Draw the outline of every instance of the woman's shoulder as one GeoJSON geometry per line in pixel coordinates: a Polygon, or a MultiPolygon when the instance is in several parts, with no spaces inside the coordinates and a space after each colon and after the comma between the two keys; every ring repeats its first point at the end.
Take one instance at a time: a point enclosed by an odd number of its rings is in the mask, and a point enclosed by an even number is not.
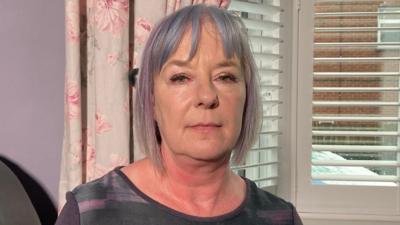
{"type": "Polygon", "coordinates": [[[273,224],[280,224],[303,225],[298,215],[296,210],[292,204],[277,196],[267,191],[257,187],[255,183],[247,179],[248,185],[248,201],[247,206],[250,211],[256,212],[256,216],[265,221],[269,221],[273,224]]]}
{"type": "Polygon", "coordinates": [[[248,196],[249,202],[251,206],[258,210],[262,210],[283,211],[289,210],[289,211],[293,210],[293,206],[292,204],[277,196],[265,190],[258,187],[257,186],[253,181],[247,180],[248,184],[248,196]]]}
{"type": "Polygon", "coordinates": [[[81,184],[76,187],[70,192],[77,197],[93,197],[96,195],[100,195],[109,191],[115,189],[116,186],[121,185],[120,179],[118,177],[118,173],[117,175],[116,169],[115,169],[96,179],[83,184],[81,184]]]}
{"type": "Polygon", "coordinates": [[[99,178],[94,180],[78,186],[71,192],[74,196],[76,200],[80,205],[85,202],[91,202],[120,201],[126,201],[143,202],[143,199],[137,194],[132,186],[132,184],[119,168],[114,169],[103,176],[99,178]]]}
{"type": "Polygon", "coordinates": [[[126,224],[126,219],[132,220],[136,217],[140,217],[141,213],[147,209],[149,204],[143,197],[139,195],[134,186],[120,169],[119,167],[97,179],[80,185],[66,195],[67,202],[60,215],[58,220],[57,225],[100,224],[126,224]]]}

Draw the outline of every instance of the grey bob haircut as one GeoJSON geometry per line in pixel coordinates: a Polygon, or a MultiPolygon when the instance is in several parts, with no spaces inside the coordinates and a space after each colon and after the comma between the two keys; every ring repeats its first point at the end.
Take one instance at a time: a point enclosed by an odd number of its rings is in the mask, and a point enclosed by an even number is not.
{"type": "Polygon", "coordinates": [[[143,51],[142,60],[136,90],[136,96],[134,108],[134,121],[135,147],[144,152],[149,159],[154,163],[156,167],[163,169],[162,157],[160,149],[161,138],[154,118],[153,103],[154,77],[159,74],[163,66],[169,58],[176,50],[182,38],[187,31],[191,30],[191,47],[189,56],[189,60],[193,58],[196,53],[201,33],[201,29],[205,22],[211,22],[219,33],[225,56],[229,59],[236,56],[239,60],[245,78],[246,88],[246,98],[242,120],[242,125],[240,134],[233,150],[232,160],[236,164],[240,164],[256,139],[260,128],[261,108],[257,69],[251,52],[245,28],[240,18],[225,10],[216,7],[199,4],[183,8],[164,18],[150,33],[149,38],[143,51]]]}

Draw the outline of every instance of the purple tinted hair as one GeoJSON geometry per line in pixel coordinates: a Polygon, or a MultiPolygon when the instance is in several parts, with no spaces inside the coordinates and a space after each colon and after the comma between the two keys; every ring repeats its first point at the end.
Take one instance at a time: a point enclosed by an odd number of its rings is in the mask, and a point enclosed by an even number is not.
{"type": "Polygon", "coordinates": [[[229,59],[235,56],[239,59],[245,77],[246,85],[246,100],[244,108],[241,131],[233,151],[233,159],[234,163],[238,164],[242,161],[256,139],[260,128],[261,112],[257,69],[253,58],[245,31],[245,27],[239,17],[232,14],[227,11],[216,7],[199,4],[186,7],[164,18],[151,32],[149,38],[143,51],[141,66],[137,84],[134,112],[134,128],[136,148],[142,149],[148,158],[159,168],[163,168],[160,147],[160,140],[159,131],[154,120],[153,103],[153,94],[154,76],[159,74],[163,66],[169,58],[176,50],[185,32],[191,29],[191,47],[189,57],[189,61],[196,53],[200,37],[200,32],[202,25],[206,22],[211,22],[219,33],[224,50],[225,56],[229,59]]]}

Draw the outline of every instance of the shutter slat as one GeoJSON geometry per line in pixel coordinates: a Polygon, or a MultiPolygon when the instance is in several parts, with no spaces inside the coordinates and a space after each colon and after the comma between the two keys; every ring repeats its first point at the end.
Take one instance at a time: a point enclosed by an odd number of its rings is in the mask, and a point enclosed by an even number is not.
{"type": "Polygon", "coordinates": [[[263,116],[262,118],[266,120],[273,120],[282,119],[282,116],[276,115],[273,115],[269,116],[263,116]]]}
{"type": "Polygon", "coordinates": [[[277,29],[282,27],[282,25],[278,22],[263,20],[244,19],[242,19],[244,24],[245,24],[246,28],[254,30],[261,30],[266,32],[270,32],[272,30],[277,29]]]}
{"type": "Polygon", "coordinates": [[[399,30],[400,28],[400,27],[318,27],[314,28],[315,33],[316,32],[357,32],[373,32],[385,30],[399,30]]]}
{"type": "Polygon", "coordinates": [[[249,151],[255,152],[254,151],[258,152],[263,151],[277,150],[281,148],[278,146],[270,146],[268,147],[253,148],[249,151]]]}
{"type": "Polygon", "coordinates": [[[259,134],[270,135],[280,135],[283,133],[280,131],[262,131],[260,132],[259,133],[259,134]]]}
{"type": "Polygon", "coordinates": [[[312,165],[317,166],[350,166],[371,167],[400,167],[400,163],[396,161],[382,160],[381,161],[375,160],[312,160],[312,165]]]}
{"type": "Polygon", "coordinates": [[[396,182],[400,181],[400,178],[396,176],[380,175],[340,175],[320,174],[311,175],[313,179],[324,180],[346,181],[356,181],[385,182],[396,182]]]}
{"type": "Polygon", "coordinates": [[[271,16],[269,15],[276,14],[282,12],[281,8],[277,6],[264,4],[248,2],[238,1],[233,0],[230,5],[230,10],[239,11],[257,14],[271,16]]]}
{"type": "MultiPolygon", "coordinates": [[[[354,3],[355,0],[320,0],[316,0],[316,4],[324,3],[324,4],[328,3],[333,4],[331,3],[335,4],[339,4],[338,3],[346,5],[344,4],[349,3],[354,3]]],[[[356,0],[359,3],[363,3],[359,5],[362,5],[360,6],[367,4],[372,4],[370,3],[377,0],[356,0]]]]}
{"type": "Polygon", "coordinates": [[[396,61],[396,62],[400,61],[400,57],[317,57],[319,58],[314,58],[314,61],[317,62],[367,62],[386,61],[396,61]]]}
{"type": "Polygon", "coordinates": [[[389,76],[400,76],[400,72],[314,72],[313,75],[319,77],[332,77],[330,76],[337,77],[345,77],[347,76],[351,77],[355,76],[360,77],[370,77],[389,76]]]}
{"type": "Polygon", "coordinates": [[[319,47],[367,47],[386,46],[400,46],[400,42],[316,42],[315,41],[314,46],[319,47]]]}
{"type": "Polygon", "coordinates": [[[399,15],[400,13],[400,11],[393,11],[389,12],[332,12],[314,13],[315,17],[339,17],[337,16],[343,17],[347,17],[352,16],[350,17],[359,16],[371,16],[390,15],[399,15]]]}
{"type": "Polygon", "coordinates": [[[394,102],[374,101],[313,101],[313,105],[316,106],[400,106],[400,103],[398,102],[394,102]]]}
{"type": "Polygon", "coordinates": [[[325,151],[346,152],[400,152],[400,148],[397,146],[381,146],[361,145],[312,145],[313,152],[314,151],[325,151]]]}
{"type": "Polygon", "coordinates": [[[273,165],[278,164],[278,161],[268,161],[270,162],[257,163],[245,165],[239,166],[231,166],[232,170],[239,170],[249,168],[258,167],[262,166],[273,165]]]}
{"type": "Polygon", "coordinates": [[[400,91],[400,88],[392,87],[314,87],[313,90],[315,92],[375,92],[394,91],[400,91]]]}
{"type": "Polygon", "coordinates": [[[267,177],[255,179],[252,180],[255,182],[264,181],[273,180],[277,180],[278,178],[278,176],[270,176],[272,177],[267,177]]]}
{"type": "MultiPolygon", "coordinates": [[[[276,74],[283,73],[283,71],[278,68],[275,67],[280,67],[275,65],[274,66],[274,62],[270,62],[269,64],[257,65],[258,72],[259,71],[270,71],[272,74],[272,72],[276,74]]],[[[261,73],[260,74],[261,76],[261,73]]]]}
{"type": "Polygon", "coordinates": [[[370,116],[366,117],[368,116],[314,116],[312,117],[313,121],[400,121],[400,118],[398,117],[386,117],[370,116]]]}
{"type": "Polygon", "coordinates": [[[253,52],[254,57],[256,61],[260,61],[266,64],[269,64],[276,60],[280,60],[278,59],[282,58],[279,54],[269,53],[267,53],[253,52]]]}
{"type": "MultiPolygon", "coordinates": [[[[265,76],[263,75],[267,76],[271,75],[282,74],[283,72],[283,71],[279,69],[267,68],[262,68],[258,70],[260,76],[265,76]]],[[[399,75],[400,77],[400,74],[399,75]]]]}
{"type": "Polygon", "coordinates": [[[283,88],[282,85],[274,85],[264,84],[266,85],[262,84],[260,86],[261,88],[272,89],[282,89],[283,88]]]}
{"type": "Polygon", "coordinates": [[[282,43],[282,41],[281,39],[269,36],[250,36],[249,38],[252,49],[263,47],[261,48],[272,48],[276,45],[282,43]]]}
{"type": "Polygon", "coordinates": [[[272,104],[273,105],[280,104],[284,103],[280,100],[262,100],[262,103],[270,105],[272,104]]]}
{"type": "Polygon", "coordinates": [[[327,131],[313,130],[312,133],[312,135],[319,136],[355,136],[366,137],[385,136],[399,136],[400,134],[399,132],[389,131],[347,131],[331,130],[327,131]]]}

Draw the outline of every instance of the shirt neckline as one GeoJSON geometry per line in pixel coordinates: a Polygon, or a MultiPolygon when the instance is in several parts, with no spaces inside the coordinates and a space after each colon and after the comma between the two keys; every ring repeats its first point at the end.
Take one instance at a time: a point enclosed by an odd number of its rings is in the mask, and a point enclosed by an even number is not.
{"type": "Polygon", "coordinates": [[[236,216],[241,213],[247,204],[250,198],[250,182],[247,178],[241,177],[245,182],[246,186],[245,197],[241,204],[230,212],[218,216],[208,217],[202,217],[190,215],[176,210],[165,205],[152,198],[141,191],[127,176],[127,175],[120,170],[123,167],[118,167],[113,170],[128,184],[128,185],[132,190],[146,201],[151,204],[155,206],[161,210],[173,215],[173,216],[177,216],[189,221],[204,222],[216,222],[223,221],[227,219],[232,218],[236,216]]]}

